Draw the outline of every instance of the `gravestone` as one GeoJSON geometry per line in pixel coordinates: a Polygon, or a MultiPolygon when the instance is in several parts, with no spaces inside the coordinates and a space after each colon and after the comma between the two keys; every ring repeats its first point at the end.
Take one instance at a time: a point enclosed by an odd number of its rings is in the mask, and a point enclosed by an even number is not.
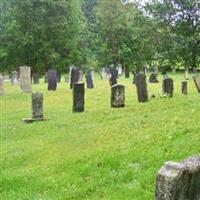
{"type": "Polygon", "coordinates": [[[147,102],[148,100],[148,93],[147,89],[146,76],[144,74],[140,73],[139,72],[136,76],[136,85],[137,91],[138,101],[141,102],[147,102]]]}
{"type": "Polygon", "coordinates": [[[108,79],[109,77],[109,73],[107,69],[105,68],[101,68],[100,73],[100,78],[103,79],[108,79]]]}
{"type": "Polygon", "coordinates": [[[173,97],[174,86],[173,85],[173,79],[169,78],[170,77],[165,77],[163,80],[162,87],[163,91],[163,95],[166,95],[170,97],[173,97]]]}
{"type": "Polygon", "coordinates": [[[93,79],[92,75],[92,71],[90,70],[89,70],[86,75],[86,78],[87,88],[91,89],[94,88],[93,79]]]}
{"type": "Polygon", "coordinates": [[[187,68],[185,68],[184,77],[185,80],[189,80],[189,69],[187,68]]]}
{"type": "Polygon", "coordinates": [[[116,84],[117,85],[113,85],[111,88],[111,107],[115,108],[124,107],[125,103],[124,105],[125,99],[125,89],[124,85],[120,85],[116,84]]]}
{"type": "Polygon", "coordinates": [[[11,84],[14,85],[18,84],[19,82],[19,76],[17,71],[13,71],[12,73],[11,80],[11,84]]]}
{"type": "Polygon", "coordinates": [[[153,72],[156,74],[160,73],[159,72],[159,70],[157,66],[156,65],[153,69],[153,72]]]}
{"type": "Polygon", "coordinates": [[[20,86],[23,92],[31,92],[31,68],[27,66],[21,66],[20,69],[20,86]]]}
{"type": "Polygon", "coordinates": [[[22,120],[26,123],[30,123],[38,121],[41,121],[48,120],[44,118],[43,115],[43,94],[41,93],[35,92],[37,93],[32,93],[32,118],[25,118],[22,120]]]}
{"type": "Polygon", "coordinates": [[[72,89],[74,84],[79,82],[79,74],[80,76],[79,71],[76,67],[72,67],[71,69],[71,73],[70,78],[71,76],[70,81],[70,89],[72,89]]]}
{"type": "Polygon", "coordinates": [[[38,73],[34,73],[33,76],[33,83],[35,84],[39,84],[39,79],[40,77],[38,73]]]}
{"type": "Polygon", "coordinates": [[[198,92],[200,93],[200,76],[193,76],[193,79],[196,86],[198,92]]]}
{"type": "Polygon", "coordinates": [[[4,81],[3,77],[0,73],[0,95],[3,95],[4,93],[3,81],[4,81]]]}
{"type": "Polygon", "coordinates": [[[158,74],[152,73],[149,78],[149,83],[158,83],[159,81],[157,79],[157,75],[158,74]]]}
{"type": "Polygon", "coordinates": [[[48,90],[56,90],[57,88],[57,71],[55,70],[48,70],[47,76],[48,82],[48,90]]]}
{"type": "Polygon", "coordinates": [[[85,92],[84,83],[75,83],[73,87],[73,112],[83,112],[84,110],[84,98],[85,92]]]}
{"type": "Polygon", "coordinates": [[[111,67],[109,71],[110,72],[110,76],[109,81],[111,86],[115,85],[116,84],[117,84],[118,71],[113,67],[111,67]]]}
{"type": "Polygon", "coordinates": [[[196,155],[198,156],[193,156],[179,163],[173,162],[170,161],[165,163],[164,165],[159,171],[157,175],[156,181],[156,185],[155,200],[199,200],[200,198],[200,155],[196,155]]]}
{"type": "Polygon", "coordinates": [[[83,68],[83,67],[82,65],[79,69],[79,78],[78,82],[83,82],[84,73],[83,68]]]}
{"type": "Polygon", "coordinates": [[[129,78],[129,67],[127,66],[125,66],[125,78],[129,78]]]}
{"type": "Polygon", "coordinates": [[[181,87],[181,91],[183,95],[187,95],[187,81],[182,81],[181,87]]]}
{"type": "Polygon", "coordinates": [[[116,68],[119,76],[121,76],[123,73],[122,65],[121,64],[117,64],[117,67],[116,68]]]}
{"type": "Polygon", "coordinates": [[[172,69],[172,73],[175,74],[176,74],[176,67],[173,67],[172,69]]]}
{"type": "Polygon", "coordinates": [[[194,76],[193,75],[193,79],[196,86],[198,92],[200,93],[200,76],[196,76],[198,75],[194,76]]]}
{"type": "Polygon", "coordinates": [[[37,93],[32,93],[32,118],[43,118],[43,94],[41,93],[35,92],[37,93]]]}

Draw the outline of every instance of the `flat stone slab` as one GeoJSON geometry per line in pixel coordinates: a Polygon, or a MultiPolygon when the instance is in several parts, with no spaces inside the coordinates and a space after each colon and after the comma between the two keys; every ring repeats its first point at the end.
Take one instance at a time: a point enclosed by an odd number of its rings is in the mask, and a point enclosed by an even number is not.
{"type": "Polygon", "coordinates": [[[30,123],[42,121],[46,121],[49,119],[43,118],[23,118],[22,121],[26,123],[30,123]]]}

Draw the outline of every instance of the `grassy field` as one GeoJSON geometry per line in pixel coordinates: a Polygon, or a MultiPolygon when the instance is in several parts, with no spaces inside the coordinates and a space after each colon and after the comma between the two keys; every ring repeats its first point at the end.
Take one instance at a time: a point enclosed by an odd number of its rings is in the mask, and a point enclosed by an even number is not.
{"type": "Polygon", "coordinates": [[[47,91],[47,85],[40,79],[40,85],[33,85],[33,91],[39,91],[44,93],[44,114],[48,121],[30,124],[26,124],[21,121],[22,118],[31,116],[31,96],[21,92],[19,85],[13,86],[9,83],[5,83],[5,95],[1,99],[1,151],[0,164],[1,170],[0,199],[5,200],[128,200],[150,200],[154,198],[156,172],[160,169],[164,162],[170,160],[179,161],[189,156],[200,152],[200,97],[191,77],[188,84],[188,96],[181,95],[180,86],[183,75],[170,75],[175,81],[175,89],[174,98],[169,99],[161,97],[162,90],[161,75],[159,75],[160,84],[148,84],[149,97],[153,94],[157,97],[152,99],[147,103],[138,104],[135,85],[132,84],[132,78],[128,79],[120,78],[119,83],[124,84],[126,96],[125,108],[115,109],[110,109],[110,88],[107,80],[101,80],[96,76],[94,90],[86,89],[85,104],[85,113],[72,113],[72,94],[68,83],[64,83],[64,79],[58,85],[57,92],[47,91]]]}

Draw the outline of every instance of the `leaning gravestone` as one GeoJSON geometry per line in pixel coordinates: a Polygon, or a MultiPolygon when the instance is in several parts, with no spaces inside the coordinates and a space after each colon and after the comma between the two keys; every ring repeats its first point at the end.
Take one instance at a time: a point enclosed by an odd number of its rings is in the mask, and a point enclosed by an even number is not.
{"type": "Polygon", "coordinates": [[[200,76],[196,76],[198,75],[194,76],[193,75],[193,79],[197,89],[200,94],[200,76]]]}
{"type": "Polygon", "coordinates": [[[72,89],[74,84],[79,82],[79,78],[80,74],[78,69],[76,67],[72,67],[71,69],[70,80],[70,89],[72,89]]]}
{"type": "Polygon", "coordinates": [[[135,79],[136,83],[137,93],[139,103],[140,102],[147,102],[148,100],[148,93],[147,89],[146,76],[144,74],[140,73],[136,75],[136,81],[135,79]]]}
{"type": "Polygon", "coordinates": [[[38,73],[34,73],[33,76],[33,83],[35,84],[39,84],[39,78],[40,78],[38,73]]]}
{"type": "Polygon", "coordinates": [[[170,77],[165,77],[163,80],[162,87],[163,91],[163,95],[168,95],[169,97],[173,97],[174,86],[173,85],[173,79],[169,78],[170,77]]]}
{"type": "Polygon", "coordinates": [[[200,155],[196,155],[198,156],[194,156],[190,157],[182,162],[178,163],[169,161],[170,162],[166,162],[164,166],[160,169],[157,175],[156,181],[156,185],[155,200],[199,200],[200,198],[200,155]]]}
{"type": "Polygon", "coordinates": [[[152,73],[149,78],[149,83],[158,83],[159,81],[157,79],[157,75],[158,74],[152,73]]]}
{"type": "Polygon", "coordinates": [[[125,89],[124,85],[120,85],[116,84],[117,85],[113,85],[111,88],[111,107],[115,108],[124,107],[125,103],[124,105],[125,99],[125,89]]]}
{"type": "Polygon", "coordinates": [[[42,121],[47,120],[43,118],[43,94],[41,93],[35,92],[37,93],[32,93],[32,118],[25,118],[22,120],[26,123],[31,123],[37,121],[42,121]]]}
{"type": "Polygon", "coordinates": [[[93,79],[92,75],[92,71],[90,70],[89,70],[86,75],[86,78],[87,88],[91,89],[94,88],[93,79]]]}
{"type": "Polygon", "coordinates": [[[183,95],[187,95],[187,81],[182,81],[181,87],[181,91],[183,95]]]}
{"type": "Polygon", "coordinates": [[[56,90],[57,86],[57,74],[56,70],[48,70],[47,76],[48,80],[48,90],[56,90]]]}
{"type": "Polygon", "coordinates": [[[14,85],[18,84],[19,82],[18,78],[19,76],[17,71],[13,71],[11,77],[11,84],[14,85]]]}
{"type": "Polygon", "coordinates": [[[4,93],[3,80],[4,80],[2,75],[0,73],[0,95],[3,95],[4,93]]]}
{"type": "Polygon", "coordinates": [[[20,69],[20,86],[23,92],[31,92],[31,68],[27,66],[21,66],[20,69]]]}
{"type": "Polygon", "coordinates": [[[83,112],[84,110],[84,93],[85,95],[84,83],[75,83],[73,87],[73,112],[83,112]]]}
{"type": "Polygon", "coordinates": [[[118,71],[113,67],[111,67],[109,71],[110,71],[110,77],[109,82],[110,80],[110,85],[112,86],[116,84],[117,84],[118,71]]]}

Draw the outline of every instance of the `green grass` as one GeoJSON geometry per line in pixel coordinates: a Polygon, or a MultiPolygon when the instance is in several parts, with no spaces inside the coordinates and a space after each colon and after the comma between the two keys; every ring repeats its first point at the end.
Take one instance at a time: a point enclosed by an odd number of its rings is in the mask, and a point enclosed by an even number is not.
{"type": "Polygon", "coordinates": [[[189,156],[200,152],[200,93],[199,95],[191,78],[188,84],[188,96],[181,96],[180,86],[183,75],[171,75],[175,81],[175,89],[174,98],[168,99],[160,97],[162,92],[161,76],[159,76],[160,84],[148,84],[149,96],[155,93],[156,97],[147,103],[140,104],[137,102],[136,89],[131,79],[120,78],[119,83],[125,84],[126,100],[126,107],[119,109],[110,109],[110,88],[107,80],[100,80],[96,77],[94,90],[86,89],[85,108],[85,113],[72,113],[72,93],[67,83],[59,83],[56,92],[47,91],[47,86],[42,79],[40,85],[33,85],[33,91],[39,91],[44,93],[44,114],[48,121],[30,124],[26,124],[21,121],[22,118],[31,116],[31,95],[22,93],[18,86],[13,86],[9,83],[5,83],[5,95],[1,99],[1,159],[0,164],[1,170],[0,199],[5,200],[119,200],[147,200],[154,199],[155,182],[156,174],[166,160],[179,161],[189,156]]]}

